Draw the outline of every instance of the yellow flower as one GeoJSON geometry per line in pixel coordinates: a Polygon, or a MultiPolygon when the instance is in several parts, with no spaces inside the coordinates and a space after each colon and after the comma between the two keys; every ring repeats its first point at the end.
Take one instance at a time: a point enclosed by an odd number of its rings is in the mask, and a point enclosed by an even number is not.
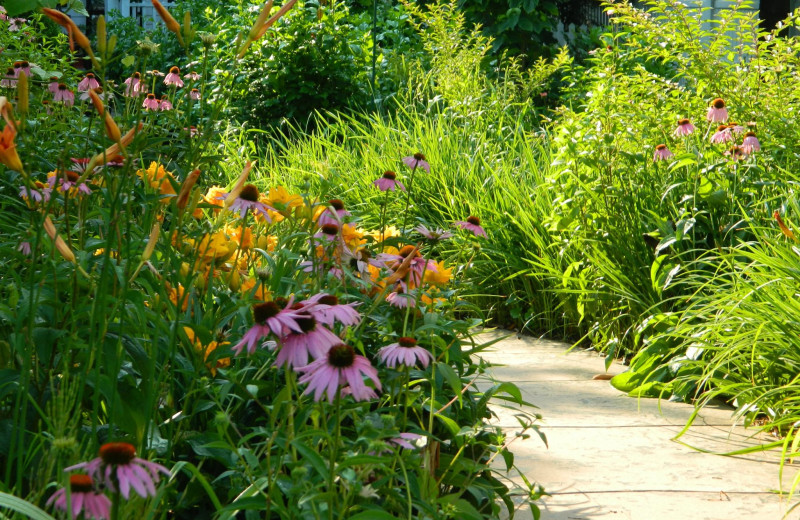
{"type": "Polygon", "coordinates": [[[429,306],[435,306],[442,303],[446,301],[444,298],[436,297],[432,297],[425,293],[423,293],[420,298],[422,303],[429,306]]]}
{"type": "Polygon", "coordinates": [[[218,261],[227,259],[237,248],[238,244],[233,241],[222,231],[217,231],[216,233],[206,235],[198,242],[191,240],[187,240],[191,246],[195,248],[198,262],[207,264],[216,260],[218,261]]]}
{"type": "Polygon", "coordinates": [[[424,281],[434,285],[446,285],[450,281],[452,274],[452,268],[446,269],[443,261],[441,261],[436,263],[437,271],[430,270],[426,270],[424,276],[424,281]]]}
{"type": "Polygon", "coordinates": [[[352,250],[356,249],[367,242],[364,238],[365,231],[350,224],[344,224],[341,229],[342,237],[346,245],[352,250]]]}
{"type": "Polygon", "coordinates": [[[275,208],[283,214],[288,215],[289,211],[294,208],[303,206],[304,202],[301,196],[294,194],[290,194],[284,186],[278,186],[269,189],[269,194],[265,199],[265,203],[275,208]]]}
{"type": "Polygon", "coordinates": [[[278,237],[274,235],[260,235],[256,240],[256,246],[260,249],[264,250],[268,252],[273,252],[277,245],[278,241],[278,237]]]}
{"type": "Polygon", "coordinates": [[[373,238],[377,243],[381,243],[390,238],[396,237],[400,236],[400,231],[396,227],[392,226],[387,226],[382,234],[380,230],[371,231],[366,234],[373,238]]]}
{"type": "Polygon", "coordinates": [[[20,159],[16,150],[16,145],[15,141],[16,133],[15,129],[8,123],[0,134],[0,162],[12,170],[18,171],[22,171],[23,168],[20,159]]]}
{"type": "MultiPolygon", "coordinates": [[[[208,189],[207,193],[203,196],[203,200],[207,203],[211,205],[217,206],[221,209],[224,205],[224,201],[220,197],[228,193],[223,187],[217,186],[213,186],[208,189]]],[[[214,207],[214,213],[217,214],[220,210],[214,207]]]]}
{"type": "Polygon", "coordinates": [[[248,227],[244,229],[243,238],[242,235],[242,226],[235,228],[231,226],[226,226],[225,231],[237,248],[240,247],[243,249],[250,249],[253,245],[253,237],[251,229],[248,227]]]}
{"type": "Polygon", "coordinates": [[[252,293],[253,298],[264,302],[272,300],[272,295],[268,288],[262,283],[257,280],[257,278],[247,278],[241,285],[240,289],[241,293],[246,294],[252,293]],[[259,287],[256,289],[256,284],[259,287]]]}
{"type": "Polygon", "coordinates": [[[177,307],[179,300],[181,303],[180,308],[184,313],[188,307],[188,296],[185,295],[185,291],[184,287],[180,284],[178,284],[178,288],[176,289],[168,285],[167,287],[169,292],[168,296],[173,305],[177,307]]]}
{"type": "Polygon", "coordinates": [[[206,366],[215,377],[218,369],[230,366],[230,358],[228,357],[218,359],[214,365],[208,362],[210,355],[215,351],[217,347],[222,346],[229,345],[229,342],[223,342],[219,343],[216,341],[209,342],[208,345],[203,345],[202,341],[197,337],[194,331],[190,327],[184,326],[183,329],[196,351],[203,354],[203,360],[206,364],[206,366]]]}
{"type": "MultiPolygon", "coordinates": [[[[158,190],[162,196],[174,196],[176,193],[169,179],[172,178],[172,174],[166,171],[162,165],[152,161],[147,170],[138,170],[136,173],[141,179],[149,184],[153,188],[158,190]]],[[[161,201],[164,202],[168,202],[168,198],[161,201]]]]}

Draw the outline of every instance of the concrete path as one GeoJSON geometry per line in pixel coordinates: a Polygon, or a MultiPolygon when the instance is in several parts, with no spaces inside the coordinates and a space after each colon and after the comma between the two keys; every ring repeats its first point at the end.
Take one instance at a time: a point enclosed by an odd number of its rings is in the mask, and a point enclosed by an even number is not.
{"type": "MultiPolygon", "coordinates": [[[[706,408],[690,430],[677,442],[672,440],[682,429],[694,409],[690,405],[652,399],[634,399],[618,392],[605,380],[593,380],[594,376],[605,373],[603,359],[595,353],[574,351],[567,354],[567,344],[512,336],[495,345],[481,357],[500,365],[490,369],[497,380],[514,382],[521,388],[524,399],[536,405],[543,418],[541,429],[547,436],[549,448],[536,436],[512,443],[518,469],[530,480],[541,484],[550,495],[539,502],[543,520],[629,519],[634,520],[725,520],[734,519],[781,520],[791,505],[800,501],[800,493],[790,502],[775,493],[780,487],[778,453],[774,451],[727,457],[699,452],[683,444],[718,452],[725,452],[777,439],[733,425],[731,408],[706,408]]],[[[496,408],[498,424],[512,434],[520,429],[512,409],[496,408]]],[[[784,468],[783,490],[790,489],[800,463],[784,468]]],[[[514,519],[530,520],[531,512],[523,505],[514,519]]],[[[616,375],[627,368],[615,363],[608,372],[616,375]]],[[[497,332],[481,335],[481,341],[500,336],[497,332]]],[[[800,519],[799,507],[785,518],[800,519]]]]}

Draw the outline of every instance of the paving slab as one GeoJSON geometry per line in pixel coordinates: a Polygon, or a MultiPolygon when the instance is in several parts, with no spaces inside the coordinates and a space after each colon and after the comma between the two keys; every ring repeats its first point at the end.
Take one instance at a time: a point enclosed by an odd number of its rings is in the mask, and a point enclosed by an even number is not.
{"type": "MultiPolygon", "coordinates": [[[[539,426],[547,438],[548,447],[535,435],[512,443],[517,470],[507,475],[513,482],[521,482],[520,474],[544,487],[550,495],[539,502],[543,520],[629,519],[634,520],[726,520],[731,519],[800,520],[800,508],[787,513],[800,497],[789,499],[778,491],[789,489],[800,468],[800,464],[786,465],[780,482],[780,450],[764,450],[737,456],[716,455],[778,440],[771,436],[742,426],[736,422],[731,408],[722,405],[705,407],[686,434],[675,440],[694,411],[692,405],[664,400],[631,398],[613,388],[607,380],[592,379],[606,372],[603,358],[593,352],[571,350],[566,344],[495,331],[480,335],[482,342],[511,334],[480,355],[494,365],[489,372],[496,381],[512,381],[520,387],[524,399],[538,408],[495,407],[495,423],[512,436],[521,429],[514,415],[526,411],[544,416],[539,426]]],[[[519,520],[531,520],[532,514],[523,504],[514,517],[519,520]]],[[[626,366],[614,362],[607,372],[612,375],[626,371],[626,366]]],[[[480,384],[490,384],[490,378],[480,384]]]]}

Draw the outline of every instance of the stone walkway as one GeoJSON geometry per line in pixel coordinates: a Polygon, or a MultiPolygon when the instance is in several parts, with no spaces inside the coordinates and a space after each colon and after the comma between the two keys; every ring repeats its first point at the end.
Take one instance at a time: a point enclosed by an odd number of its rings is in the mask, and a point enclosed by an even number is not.
{"type": "MultiPolygon", "coordinates": [[[[652,399],[634,399],[618,392],[605,380],[593,380],[594,376],[605,373],[603,359],[594,353],[574,351],[567,354],[567,344],[512,336],[496,344],[482,355],[486,360],[503,366],[492,367],[493,376],[500,381],[511,381],[519,386],[525,400],[536,405],[543,418],[541,429],[547,437],[549,448],[534,434],[530,439],[515,441],[511,448],[516,457],[516,466],[529,480],[543,485],[549,496],[539,502],[543,520],[629,519],[634,520],[725,520],[734,519],[781,520],[791,505],[800,501],[800,492],[790,503],[775,492],[779,489],[779,456],[775,451],[728,457],[698,452],[685,444],[720,453],[776,439],[732,424],[732,409],[706,408],[690,430],[677,442],[672,440],[682,429],[694,409],[690,405],[652,399]]],[[[496,408],[498,424],[512,433],[519,428],[512,409],[496,408]]],[[[800,463],[784,468],[783,490],[790,488],[800,463]]],[[[515,519],[528,520],[533,516],[524,505],[517,512],[515,519]]],[[[626,367],[615,363],[609,370],[610,375],[623,372],[626,367]]],[[[793,520],[800,519],[799,507],[785,517],[793,520]]],[[[482,341],[501,336],[495,332],[480,336],[482,341]]]]}

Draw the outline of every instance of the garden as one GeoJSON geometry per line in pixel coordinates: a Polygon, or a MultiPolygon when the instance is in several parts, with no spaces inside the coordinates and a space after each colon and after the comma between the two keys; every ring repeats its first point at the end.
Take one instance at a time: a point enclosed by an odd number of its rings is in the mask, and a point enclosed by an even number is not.
{"type": "Polygon", "coordinates": [[[480,333],[494,327],[566,341],[630,365],[610,383],[632,397],[679,400],[702,406],[723,403],[737,421],[771,434],[787,465],[800,446],[800,270],[799,131],[794,123],[800,107],[798,16],[764,30],[751,3],[742,0],[706,19],[678,0],[602,3],[608,26],[575,25],[580,2],[548,0],[289,0],[285,2],[180,0],[168,8],[151,0],[160,18],[151,31],[113,12],[80,26],[64,12],[81,13],[81,2],[40,0],[36,3],[8,1],[0,15],[0,51],[6,70],[0,82],[0,259],[0,506],[10,518],[183,519],[487,519],[512,517],[521,503],[529,504],[536,519],[547,491],[528,479],[510,481],[516,439],[543,437],[538,413],[517,413],[513,435],[494,421],[497,408],[529,405],[514,382],[491,380],[483,353],[497,345],[480,333]]]}

